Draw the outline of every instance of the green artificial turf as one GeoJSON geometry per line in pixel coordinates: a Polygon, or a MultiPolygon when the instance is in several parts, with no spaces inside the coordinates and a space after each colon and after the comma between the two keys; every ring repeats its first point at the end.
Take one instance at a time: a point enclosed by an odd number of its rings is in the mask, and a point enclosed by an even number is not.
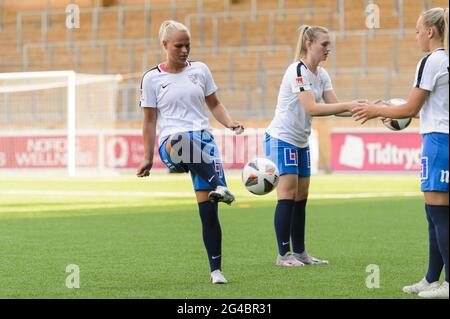
{"type": "Polygon", "coordinates": [[[238,199],[232,206],[220,205],[220,216],[223,238],[223,271],[229,281],[228,285],[212,285],[209,281],[209,268],[201,234],[201,224],[190,180],[187,175],[173,175],[154,174],[148,179],[139,179],[133,176],[59,178],[54,176],[24,177],[0,176],[0,298],[319,298],[417,298],[403,293],[401,287],[422,279],[427,267],[427,228],[417,176],[313,175],[307,209],[306,246],[311,255],[329,260],[329,265],[286,268],[275,266],[277,251],[273,223],[273,215],[276,202],[275,192],[262,197],[254,196],[245,190],[237,175],[228,174],[228,184],[238,199]],[[66,288],[66,278],[72,274],[65,269],[70,264],[78,265],[80,272],[80,289],[66,288]],[[379,270],[379,288],[366,288],[366,279],[371,273],[365,270],[368,265],[376,265],[379,270]],[[321,195],[366,193],[373,197],[333,199],[313,197],[321,195]],[[416,193],[405,197],[401,192],[416,193]],[[376,197],[377,192],[388,197],[376,197]]]}

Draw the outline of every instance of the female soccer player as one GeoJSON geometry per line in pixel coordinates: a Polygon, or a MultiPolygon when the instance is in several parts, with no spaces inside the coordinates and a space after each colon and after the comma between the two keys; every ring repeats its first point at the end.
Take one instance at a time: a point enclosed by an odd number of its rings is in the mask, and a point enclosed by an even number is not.
{"type": "Polygon", "coordinates": [[[449,188],[449,74],[448,37],[448,9],[434,8],[427,11],[420,16],[416,24],[417,41],[420,48],[428,54],[418,62],[414,85],[410,93],[407,103],[396,107],[390,106],[371,105],[367,107],[359,107],[354,109],[354,118],[363,122],[375,117],[396,118],[412,117],[420,112],[420,131],[423,137],[421,183],[421,189],[424,194],[426,216],[428,222],[429,244],[429,262],[427,274],[420,282],[403,288],[405,293],[415,293],[424,298],[449,298],[449,188]],[[445,266],[445,280],[442,284],[438,283],[444,264],[445,266]]]}
{"type": "Polygon", "coordinates": [[[312,116],[320,116],[335,115],[345,113],[360,105],[366,105],[363,101],[358,101],[339,103],[331,83],[328,73],[320,65],[321,61],[325,61],[330,51],[330,40],[327,29],[319,26],[310,26],[304,25],[299,28],[299,36],[295,58],[295,62],[288,67],[284,75],[280,89],[274,118],[266,130],[265,143],[265,150],[267,157],[277,164],[280,172],[280,180],[277,190],[278,202],[275,211],[274,224],[279,253],[275,264],[282,266],[302,266],[306,264],[325,264],[329,262],[309,256],[305,248],[305,211],[310,181],[310,157],[308,141],[311,130],[312,116]],[[289,247],[292,240],[293,254],[289,247]],[[326,103],[319,103],[322,98],[326,103]]]}
{"type": "Polygon", "coordinates": [[[218,201],[230,204],[234,201],[234,197],[227,187],[219,153],[212,134],[208,118],[204,108],[205,102],[215,118],[226,127],[239,133],[243,132],[243,126],[238,122],[232,120],[227,111],[216,95],[217,87],[209,69],[204,63],[188,60],[190,49],[190,32],[183,24],[170,20],[162,23],[159,34],[161,44],[166,52],[166,61],[146,72],[141,83],[141,98],[140,105],[143,109],[143,137],[145,152],[145,159],[136,172],[138,177],[148,176],[153,164],[153,154],[157,122],[159,126],[159,154],[166,166],[173,171],[182,172],[190,172],[198,204],[202,225],[203,238],[211,269],[211,279],[213,284],[223,284],[227,282],[221,270],[221,229],[218,217],[218,201]]]}

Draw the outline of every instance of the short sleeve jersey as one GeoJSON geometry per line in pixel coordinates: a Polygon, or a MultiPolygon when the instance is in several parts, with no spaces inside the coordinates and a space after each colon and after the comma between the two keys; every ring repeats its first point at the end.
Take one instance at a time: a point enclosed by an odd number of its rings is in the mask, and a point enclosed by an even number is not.
{"type": "Polygon", "coordinates": [[[449,58],[448,54],[444,49],[440,48],[435,50],[430,54],[421,59],[417,65],[416,74],[414,82],[414,86],[421,89],[426,90],[430,92],[420,111],[420,133],[424,134],[433,132],[438,133],[449,133],[449,58]]]}
{"type": "Polygon", "coordinates": [[[288,67],[283,77],[279,92],[275,115],[267,130],[268,134],[276,138],[302,148],[308,146],[308,141],[311,131],[312,118],[305,110],[298,97],[298,92],[308,91],[312,91],[316,102],[320,102],[323,96],[323,92],[333,89],[330,78],[326,70],[319,66],[317,70],[317,75],[309,70],[302,60],[292,64],[288,67]]]}
{"type": "Polygon", "coordinates": [[[161,64],[155,67],[145,73],[142,79],[141,86],[141,90],[140,107],[157,108],[157,121],[159,128],[159,144],[167,137],[175,133],[202,130],[211,130],[208,117],[205,110],[205,97],[210,95],[217,91],[217,87],[209,69],[204,63],[188,61],[188,64],[182,72],[176,74],[163,71],[161,64]]]}

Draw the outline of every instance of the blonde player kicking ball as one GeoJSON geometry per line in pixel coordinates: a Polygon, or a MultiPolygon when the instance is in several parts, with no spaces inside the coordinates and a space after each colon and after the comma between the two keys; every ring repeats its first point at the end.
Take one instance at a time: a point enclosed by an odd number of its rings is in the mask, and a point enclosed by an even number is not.
{"type": "Polygon", "coordinates": [[[421,15],[417,22],[417,41],[421,49],[428,54],[418,62],[414,85],[406,103],[397,107],[373,105],[366,107],[358,107],[353,110],[355,119],[364,122],[374,117],[397,118],[413,117],[420,112],[420,131],[423,138],[421,184],[421,189],[424,194],[426,216],[428,221],[429,249],[428,270],[424,278],[417,283],[403,288],[405,293],[417,293],[420,298],[449,298],[449,169],[449,67],[448,44],[448,9],[433,8],[421,15]],[[445,267],[445,280],[441,285],[438,281],[444,265],[445,267]]]}
{"type": "Polygon", "coordinates": [[[309,144],[308,140],[311,132],[312,117],[316,116],[342,115],[360,105],[367,105],[362,101],[356,101],[339,103],[331,83],[331,79],[325,69],[320,66],[321,61],[325,61],[330,51],[330,39],[326,28],[319,26],[311,26],[304,25],[299,28],[299,36],[295,61],[287,68],[281,84],[274,118],[266,130],[265,143],[266,156],[276,164],[280,173],[280,179],[277,189],[277,202],[274,219],[276,239],[278,246],[278,255],[275,263],[280,266],[296,266],[325,264],[329,262],[315,258],[309,255],[305,247],[305,212],[308,195],[311,174],[309,144]],[[292,253],[289,245],[292,241],[292,253]],[[319,103],[323,99],[326,103],[319,103]]]}
{"type": "Polygon", "coordinates": [[[203,239],[209,261],[211,272],[211,280],[214,285],[228,283],[221,270],[222,253],[221,248],[222,233],[218,216],[218,201],[230,204],[234,201],[234,197],[227,187],[221,160],[204,107],[205,102],[215,118],[226,127],[240,134],[244,128],[240,123],[232,120],[225,108],[216,95],[217,87],[209,69],[204,63],[189,61],[190,43],[190,31],[182,24],[175,21],[164,21],[160,29],[160,41],[166,53],[167,60],[144,74],[141,85],[141,106],[144,112],[143,129],[143,137],[145,152],[145,159],[136,172],[138,177],[148,176],[153,164],[153,154],[156,132],[156,123],[159,123],[159,153],[162,160],[169,169],[179,172],[190,172],[198,204],[202,227],[203,239]]]}

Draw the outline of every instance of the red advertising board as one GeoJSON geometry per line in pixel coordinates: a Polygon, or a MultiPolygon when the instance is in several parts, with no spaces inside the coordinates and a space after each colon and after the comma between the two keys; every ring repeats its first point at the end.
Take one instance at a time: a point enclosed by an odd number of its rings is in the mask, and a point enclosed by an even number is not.
{"type": "MultiPolygon", "coordinates": [[[[126,131],[117,131],[109,132],[87,132],[79,133],[76,138],[75,160],[77,168],[108,169],[136,169],[144,158],[144,149],[140,130],[126,131]]],[[[27,135],[11,132],[0,134],[0,169],[50,169],[57,168],[62,169],[67,167],[67,136],[60,132],[43,131],[27,135]]],[[[215,141],[220,151],[224,169],[240,169],[251,159],[257,157],[264,157],[263,141],[264,135],[264,130],[258,129],[250,129],[244,134],[238,136],[224,130],[214,131],[215,141]]],[[[166,168],[159,158],[158,145],[155,145],[154,156],[154,168],[166,168]]]]}
{"type": "Polygon", "coordinates": [[[420,169],[421,156],[421,146],[422,140],[419,132],[388,132],[384,131],[380,132],[369,131],[365,132],[348,130],[331,133],[331,142],[332,150],[331,165],[332,171],[417,171],[420,169]]]}
{"type": "MultiPolygon", "coordinates": [[[[27,135],[13,136],[15,135],[0,136],[0,168],[63,168],[67,167],[67,137],[62,135],[41,134],[25,136],[27,135]]],[[[98,167],[98,137],[94,135],[87,135],[85,136],[78,136],[76,140],[76,165],[81,168],[98,167]]]]}
{"type": "MultiPolygon", "coordinates": [[[[251,159],[258,156],[264,157],[263,142],[263,134],[255,130],[242,135],[227,134],[220,130],[214,134],[215,138],[215,142],[220,151],[224,169],[240,169],[251,159]]],[[[106,134],[104,137],[105,148],[104,152],[105,164],[105,168],[137,168],[144,158],[144,148],[142,142],[142,137],[138,134],[116,134],[110,135],[106,134]]],[[[153,168],[166,168],[160,158],[157,145],[155,145],[154,156],[154,163],[153,168]]]]}
{"type": "MultiPolygon", "coordinates": [[[[104,167],[109,169],[114,168],[137,168],[144,159],[144,147],[142,141],[142,136],[138,134],[104,134],[104,167]]],[[[165,167],[159,158],[158,145],[155,145],[154,156],[154,163],[153,168],[161,168],[165,167]]]]}

